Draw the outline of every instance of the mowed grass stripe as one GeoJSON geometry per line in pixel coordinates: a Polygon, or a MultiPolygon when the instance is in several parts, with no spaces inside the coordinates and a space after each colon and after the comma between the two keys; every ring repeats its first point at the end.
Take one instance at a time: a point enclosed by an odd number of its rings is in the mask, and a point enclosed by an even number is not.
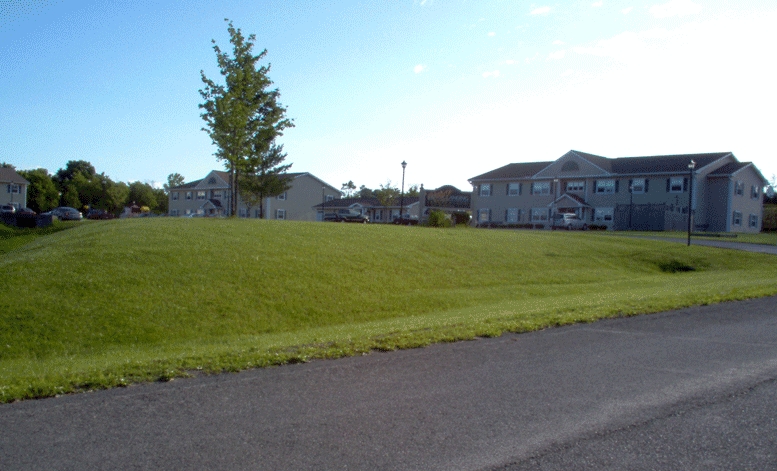
{"type": "Polygon", "coordinates": [[[0,400],[44,396],[86,388],[106,387],[187,374],[189,370],[219,371],[352,354],[377,349],[403,348],[510,331],[523,331],[617,315],[626,315],[777,293],[777,257],[586,233],[527,231],[444,230],[387,226],[302,223],[285,221],[225,220],[162,218],[97,222],[42,236],[1,256],[0,267],[7,276],[6,289],[0,296],[0,400]],[[695,269],[684,273],[666,273],[662,268],[673,264],[695,269]]]}

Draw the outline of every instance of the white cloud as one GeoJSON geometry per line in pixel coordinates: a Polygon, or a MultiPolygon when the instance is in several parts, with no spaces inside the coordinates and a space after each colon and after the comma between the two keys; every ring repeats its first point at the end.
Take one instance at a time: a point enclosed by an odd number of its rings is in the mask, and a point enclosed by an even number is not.
{"type": "Polygon", "coordinates": [[[548,56],[547,60],[559,60],[564,58],[565,56],[565,50],[561,50],[552,53],[548,56]]]}
{"type": "Polygon", "coordinates": [[[541,7],[535,8],[529,13],[532,15],[545,15],[549,13],[551,9],[549,6],[545,6],[541,7]]]}
{"type": "Polygon", "coordinates": [[[499,70],[493,70],[495,71],[491,71],[483,72],[482,75],[483,78],[496,78],[500,77],[500,73],[499,70]]]}
{"type": "Polygon", "coordinates": [[[530,63],[534,61],[539,57],[539,53],[535,53],[535,55],[534,56],[525,58],[525,63],[529,64],[530,63]]]}
{"type": "Polygon", "coordinates": [[[597,8],[603,6],[603,1],[600,0],[600,1],[593,2],[591,5],[592,7],[597,8]]]}
{"type": "Polygon", "coordinates": [[[678,16],[682,17],[683,16],[693,15],[699,13],[701,9],[700,5],[694,3],[690,0],[670,0],[669,2],[659,5],[655,5],[650,8],[650,13],[657,18],[664,18],[678,16]]]}
{"type": "Polygon", "coordinates": [[[497,35],[496,34],[495,32],[489,32],[488,35],[489,37],[493,37],[497,35]]]}
{"type": "Polygon", "coordinates": [[[413,69],[414,73],[419,74],[425,72],[428,68],[426,65],[422,64],[417,64],[413,69]]]}
{"type": "Polygon", "coordinates": [[[628,7],[621,10],[621,12],[625,15],[629,14],[633,9],[633,7],[628,7]]]}
{"type": "Polygon", "coordinates": [[[505,61],[506,66],[507,65],[512,65],[516,64],[516,61],[512,59],[509,59],[505,61]]]}
{"type": "Polygon", "coordinates": [[[561,45],[565,44],[565,42],[560,40],[556,40],[551,44],[556,45],[561,45]]]}

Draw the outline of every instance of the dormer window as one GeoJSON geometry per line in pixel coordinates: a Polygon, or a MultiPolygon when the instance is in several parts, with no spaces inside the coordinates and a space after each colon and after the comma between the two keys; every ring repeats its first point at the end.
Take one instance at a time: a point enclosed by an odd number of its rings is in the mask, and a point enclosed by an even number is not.
{"type": "Polygon", "coordinates": [[[568,160],[562,165],[561,170],[562,172],[566,172],[579,171],[579,167],[578,163],[572,160],[568,160]]]}

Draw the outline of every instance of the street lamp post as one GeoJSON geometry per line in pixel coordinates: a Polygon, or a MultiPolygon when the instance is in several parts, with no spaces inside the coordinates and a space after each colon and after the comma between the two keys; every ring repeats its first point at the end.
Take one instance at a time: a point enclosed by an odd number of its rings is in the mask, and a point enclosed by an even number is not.
{"type": "Polygon", "coordinates": [[[632,222],[633,218],[633,183],[630,183],[629,187],[630,197],[629,219],[629,230],[633,230],[632,222]]]}
{"type": "Polygon", "coordinates": [[[687,245],[690,246],[691,244],[692,216],[693,189],[694,173],[696,162],[692,160],[691,161],[688,166],[689,170],[689,174],[690,182],[689,191],[688,214],[687,242],[687,245]]]}
{"type": "Polygon", "coordinates": [[[403,213],[404,195],[404,191],[405,169],[407,165],[407,164],[404,160],[401,164],[403,170],[402,183],[401,191],[400,206],[400,214],[399,216],[401,220],[403,213]]]}
{"type": "Polygon", "coordinates": [[[325,222],[325,206],[326,200],[325,193],[326,187],[324,186],[322,186],[322,222],[325,222]]]}

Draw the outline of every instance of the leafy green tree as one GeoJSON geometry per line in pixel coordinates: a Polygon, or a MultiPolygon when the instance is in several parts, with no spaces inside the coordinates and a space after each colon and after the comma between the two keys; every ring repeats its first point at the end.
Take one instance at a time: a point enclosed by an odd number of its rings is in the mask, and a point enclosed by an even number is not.
{"type": "Polygon", "coordinates": [[[127,202],[130,204],[135,204],[139,206],[146,206],[153,210],[157,207],[157,198],[151,185],[137,181],[129,184],[129,193],[127,202]]]}
{"type": "Polygon", "coordinates": [[[282,152],[282,145],[273,145],[268,151],[249,157],[249,171],[239,176],[241,200],[246,204],[249,215],[252,207],[258,205],[260,210],[259,217],[265,218],[263,202],[264,198],[280,195],[289,189],[289,180],[282,175],[290,168],[292,164],[281,164],[285,158],[286,154],[282,152]]]}
{"type": "Polygon", "coordinates": [[[380,185],[380,189],[374,190],[374,194],[378,201],[380,205],[387,209],[396,202],[400,195],[400,190],[397,188],[392,186],[390,179],[385,185],[380,185]]]}
{"type": "Polygon", "coordinates": [[[59,169],[53,178],[56,183],[62,184],[73,179],[75,174],[79,173],[83,175],[88,179],[96,175],[96,169],[91,163],[81,160],[76,161],[68,161],[64,169],[59,169]]]}
{"type": "Polygon", "coordinates": [[[115,182],[106,191],[106,198],[103,210],[104,209],[114,214],[118,214],[129,201],[129,196],[130,192],[129,187],[125,182],[115,182]]]}
{"type": "Polygon", "coordinates": [[[240,175],[253,175],[249,179],[267,179],[257,187],[276,189],[277,184],[269,181],[278,178],[279,172],[268,171],[272,168],[262,163],[266,160],[281,155],[285,156],[274,143],[275,139],[282,135],[284,128],[293,127],[292,121],[286,118],[286,109],[278,103],[279,91],[269,89],[272,83],[268,76],[270,66],[257,66],[266,55],[266,49],[257,55],[252,54],[256,35],[244,36],[239,28],[235,28],[230,20],[226,20],[233,50],[232,56],[221,50],[213,39],[213,46],[224,84],[219,84],[210,79],[201,70],[201,78],[205,87],[199,91],[204,101],[199,107],[203,110],[201,116],[206,123],[204,128],[217,148],[216,157],[224,162],[230,174],[232,196],[230,214],[236,214],[238,196],[241,192],[239,187],[247,181],[240,175]]]}
{"type": "Polygon", "coordinates": [[[419,186],[416,184],[412,185],[411,185],[405,193],[405,196],[412,197],[418,197],[420,194],[419,190],[419,186]]]}
{"type": "Polygon", "coordinates": [[[348,198],[353,196],[357,188],[353,181],[349,180],[347,183],[343,183],[341,187],[341,191],[343,192],[344,196],[348,198]]]}
{"type": "Polygon", "coordinates": [[[56,207],[59,202],[59,193],[53,181],[51,176],[46,169],[39,168],[33,170],[21,171],[17,172],[29,182],[27,198],[27,204],[30,208],[39,213],[47,211],[56,207]]]}
{"type": "Polygon", "coordinates": [[[169,201],[167,191],[163,188],[154,188],[153,191],[156,198],[156,203],[155,212],[161,214],[165,214],[169,212],[169,201]]]}
{"type": "Polygon", "coordinates": [[[178,173],[173,173],[167,176],[167,182],[163,186],[164,190],[167,194],[171,188],[176,187],[184,184],[185,180],[184,176],[178,173]]]}
{"type": "Polygon", "coordinates": [[[364,185],[361,185],[361,187],[359,187],[359,191],[355,194],[360,198],[370,198],[375,197],[375,193],[373,189],[368,188],[364,185]]]}

